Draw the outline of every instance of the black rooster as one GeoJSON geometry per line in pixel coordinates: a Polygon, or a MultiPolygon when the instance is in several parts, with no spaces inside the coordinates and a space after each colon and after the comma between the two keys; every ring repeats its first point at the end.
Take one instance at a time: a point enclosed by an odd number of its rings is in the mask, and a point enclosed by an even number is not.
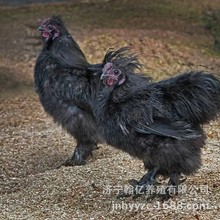
{"type": "MultiPolygon", "coordinates": [[[[204,146],[206,137],[203,130],[202,125],[216,118],[220,110],[220,83],[213,75],[200,72],[190,72],[165,80],[158,82],[139,82],[139,85],[135,86],[131,83],[133,80],[134,70],[139,67],[138,61],[136,57],[132,55],[126,55],[128,48],[123,48],[116,51],[110,50],[103,61],[105,65],[102,71],[101,80],[96,92],[91,103],[94,114],[100,126],[100,129],[107,143],[128,153],[133,156],[143,160],[144,166],[149,171],[138,181],[132,180],[131,184],[135,187],[134,193],[139,194],[146,190],[148,186],[156,183],[155,178],[159,175],[169,177],[168,185],[177,186],[181,183],[181,174],[188,175],[195,173],[201,167],[201,148],[204,146]]],[[[169,191],[167,191],[166,198],[169,198],[169,191]]]]}
{"type": "Polygon", "coordinates": [[[80,165],[85,164],[85,160],[92,152],[96,147],[97,143],[101,142],[102,138],[99,133],[90,107],[86,101],[90,95],[91,86],[90,77],[91,79],[92,68],[96,68],[100,65],[90,65],[87,61],[83,52],[67,30],[59,17],[53,16],[54,17],[43,20],[39,28],[41,32],[43,40],[43,48],[38,57],[36,62],[34,76],[35,89],[39,96],[42,105],[47,113],[51,115],[56,123],[60,124],[65,129],[73,136],[76,137],[77,145],[71,159],[66,161],[65,165],[80,165]]]}

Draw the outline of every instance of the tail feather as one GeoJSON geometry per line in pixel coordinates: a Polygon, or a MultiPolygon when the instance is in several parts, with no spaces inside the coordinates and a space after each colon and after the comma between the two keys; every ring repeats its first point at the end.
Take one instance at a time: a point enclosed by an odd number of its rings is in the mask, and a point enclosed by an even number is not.
{"type": "Polygon", "coordinates": [[[163,98],[170,104],[172,108],[176,110],[177,114],[181,117],[187,118],[189,122],[203,124],[215,119],[218,115],[220,111],[220,81],[214,76],[210,74],[199,72],[191,72],[160,82],[156,85],[163,91],[163,98]]]}

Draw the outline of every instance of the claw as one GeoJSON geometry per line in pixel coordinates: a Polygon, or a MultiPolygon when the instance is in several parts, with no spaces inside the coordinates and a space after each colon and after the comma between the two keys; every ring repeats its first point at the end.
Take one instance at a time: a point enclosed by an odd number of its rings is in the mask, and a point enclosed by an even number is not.
{"type": "Polygon", "coordinates": [[[83,160],[78,160],[78,161],[71,158],[69,159],[68,159],[64,162],[60,164],[57,168],[58,169],[63,166],[67,166],[65,167],[70,166],[81,166],[86,164],[86,161],[82,159],[83,160]]]}
{"type": "Polygon", "coordinates": [[[148,195],[146,199],[147,201],[151,201],[158,195],[155,193],[148,195]]]}
{"type": "Polygon", "coordinates": [[[170,194],[166,193],[167,194],[160,195],[159,201],[160,200],[162,202],[168,201],[172,196],[170,194]]]}
{"type": "Polygon", "coordinates": [[[122,192],[118,194],[116,198],[118,199],[123,198],[129,197],[133,195],[131,194],[122,192]]]}
{"type": "Polygon", "coordinates": [[[140,197],[142,194],[134,194],[132,198],[132,199],[136,199],[140,197]]]}
{"type": "Polygon", "coordinates": [[[128,180],[128,182],[132,187],[136,187],[138,184],[140,182],[134,179],[130,179],[132,180],[128,180]]]}
{"type": "Polygon", "coordinates": [[[184,177],[183,175],[179,181],[181,183],[185,182],[187,180],[187,176],[184,177]]]}
{"type": "Polygon", "coordinates": [[[79,166],[87,164],[86,163],[86,161],[82,159],[80,160],[75,160],[71,158],[71,159],[66,160],[63,164],[65,166],[79,166]]]}
{"type": "Polygon", "coordinates": [[[81,145],[77,145],[73,154],[71,158],[67,160],[57,167],[58,170],[61,166],[81,166],[86,164],[86,159],[88,159],[91,155],[92,157],[92,152],[94,149],[98,149],[99,148],[95,145],[87,145],[89,146],[81,145]]]}

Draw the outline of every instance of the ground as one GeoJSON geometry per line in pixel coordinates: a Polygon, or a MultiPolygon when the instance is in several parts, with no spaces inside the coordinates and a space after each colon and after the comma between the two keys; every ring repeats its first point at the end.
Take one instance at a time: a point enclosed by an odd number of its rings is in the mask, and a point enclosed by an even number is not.
{"type": "Polygon", "coordinates": [[[0,164],[1,169],[0,178],[0,219],[170,219],[195,219],[199,220],[214,219],[220,219],[220,174],[220,146],[219,142],[220,134],[220,121],[216,120],[205,127],[208,138],[203,151],[203,165],[199,172],[189,177],[183,185],[186,191],[164,203],[157,199],[148,202],[144,196],[132,201],[132,198],[116,199],[118,190],[128,185],[127,180],[134,178],[139,179],[145,172],[141,162],[107,145],[101,145],[94,153],[85,166],[67,167],[56,168],[64,161],[70,157],[75,145],[75,140],[54,123],[50,117],[44,112],[33,89],[33,70],[36,58],[41,48],[41,40],[36,28],[40,19],[55,14],[61,14],[68,28],[82,48],[90,62],[100,62],[106,50],[110,47],[116,47],[128,45],[132,46],[139,56],[141,62],[145,65],[142,71],[158,80],[186,71],[201,70],[220,76],[220,56],[212,51],[213,39],[211,34],[204,27],[202,17],[204,10],[220,9],[218,0],[209,1],[203,0],[192,1],[187,0],[178,2],[173,0],[165,1],[160,0],[156,1],[103,1],[99,1],[81,1],[62,3],[30,5],[19,7],[0,6],[0,24],[1,28],[0,43],[0,112],[1,116],[0,123],[1,133],[0,137],[1,151],[0,164]]]}

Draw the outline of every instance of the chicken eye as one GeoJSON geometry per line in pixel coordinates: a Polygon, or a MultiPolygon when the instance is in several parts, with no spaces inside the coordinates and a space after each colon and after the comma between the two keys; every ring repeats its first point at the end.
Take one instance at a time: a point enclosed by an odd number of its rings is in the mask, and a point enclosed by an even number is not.
{"type": "Polygon", "coordinates": [[[53,26],[52,25],[48,25],[48,29],[51,30],[53,29],[53,26]]]}
{"type": "Polygon", "coordinates": [[[115,70],[113,71],[115,75],[118,75],[122,72],[121,71],[117,69],[113,69],[115,70]]]}

